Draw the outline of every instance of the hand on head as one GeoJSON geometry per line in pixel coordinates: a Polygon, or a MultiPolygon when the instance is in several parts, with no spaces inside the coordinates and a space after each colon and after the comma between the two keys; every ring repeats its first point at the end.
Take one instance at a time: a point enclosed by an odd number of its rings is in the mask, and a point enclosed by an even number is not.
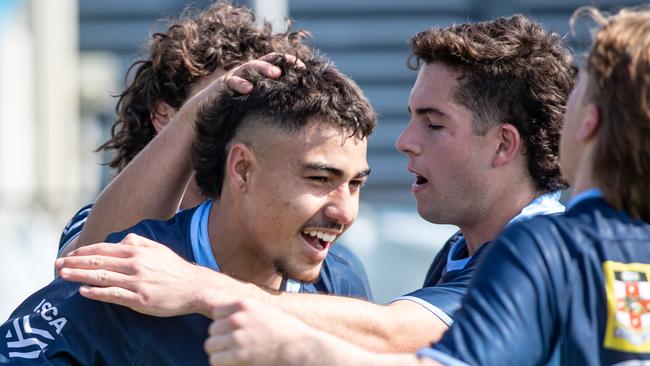
{"type": "Polygon", "coordinates": [[[300,67],[304,68],[305,64],[299,59],[293,55],[274,52],[255,60],[248,61],[230,70],[210,84],[194,96],[188,100],[186,104],[191,104],[198,103],[212,96],[220,91],[224,84],[228,88],[238,93],[245,94],[250,93],[253,89],[253,84],[245,77],[253,72],[269,78],[277,78],[281,76],[281,70],[276,66],[269,62],[280,56],[284,57],[288,62],[297,64],[300,67]]]}

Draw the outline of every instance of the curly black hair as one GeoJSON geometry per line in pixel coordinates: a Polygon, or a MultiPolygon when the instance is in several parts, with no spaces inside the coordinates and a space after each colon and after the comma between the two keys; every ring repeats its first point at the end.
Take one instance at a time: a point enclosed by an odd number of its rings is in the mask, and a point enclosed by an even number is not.
{"type": "Polygon", "coordinates": [[[265,78],[257,74],[252,74],[247,77],[255,87],[250,94],[243,95],[228,89],[205,103],[199,110],[196,123],[197,139],[193,147],[193,162],[196,181],[205,196],[209,198],[220,198],[224,178],[228,144],[247,121],[256,121],[289,132],[299,131],[311,121],[315,120],[338,128],[349,133],[350,137],[364,138],[371,134],[376,125],[376,113],[358,86],[350,79],[338,71],[332,64],[321,58],[303,58],[306,68],[299,67],[287,61],[282,56],[270,61],[282,70],[282,76],[276,79],[265,78]]]}

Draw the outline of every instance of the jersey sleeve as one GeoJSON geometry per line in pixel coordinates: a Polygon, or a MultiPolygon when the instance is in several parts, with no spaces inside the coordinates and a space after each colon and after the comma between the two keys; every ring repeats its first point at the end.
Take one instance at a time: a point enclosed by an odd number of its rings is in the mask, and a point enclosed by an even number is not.
{"type": "Polygon", "coordinates": [[[78,284],[67,282],[61,279],[57,279],[28,298],[16,309],[5,323],[0,326],[0,332],[3,336],[0,342],[0,364],[17,365],[81,365],[104,364],[129,364],[134,360],[146,339],[146,326],[126,328],[125,324],[136,324],[138,314],[116,306],[86,299],[78,294],[78,284]],[[121,338],[128,341],[114,341],[121,338]]]}
{"type": "MultiPolygon", "coordinates": [[[[429,273],[425,282],[429,285],[415,291],[395,299],[391,302],[402,301],[409,301],[417,303],[442,320],[448,326],[453,325],[453,315],[460,309],[462,300],[466,294],[472,280],[474,271],[486,250],[483,249],[474,255],[463,269],[458,272],[452,279],[444,283],[436,283],[430,280],[432,278],[429,273]]],[[[443,258],[439,255],[430,268],[441,267],[444,265],[436,265],[435,261],[442,261],[443,258]]]]}
{"type": "MultiPolygon", "coordinates": [[[[452,357],[467,364],[508,365],[545,364],[552,353],[559,311],[558,305],[564,276],[560,253],[554,239],[544,235],[543,228],[535,227],[530,222],[525,225],[514,225],[506,230],[500,238],[493,242],[476,271],[472,284],[460,310],[454,315],[454,324],[439,343],[434,345],[432,349],[422,349],[417,353],[422,357],[429,357],[448,364],[455,364],[446,357],[452,357]]],[[[544,224],[542,219],[535,222],[544,224]]]]}
{"type": "Polygon", "coordinates": [[[57,256],[60,256],[65,247],[74,239],[79,236],[84,225],[90,213],[93,204],[90,204],[85,206],[78,210],[66,225],[63,230],[61,234],[58,246],[58,252],[57,256]]]}

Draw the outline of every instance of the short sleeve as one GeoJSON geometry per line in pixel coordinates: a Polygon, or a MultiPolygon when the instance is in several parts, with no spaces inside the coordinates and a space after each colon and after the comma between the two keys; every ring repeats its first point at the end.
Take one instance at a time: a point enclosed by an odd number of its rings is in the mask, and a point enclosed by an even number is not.
{"type": "Polygon", "coordinates": [[[65,247],[74,239],[79,236],[92,208],[92,204],[90,204],[85,206],[78,210],[66,225],[63,230],[61,234],[58,246],[58,256],[60,256],[65,247]]]}
{"type": "Polygon", "coordinates": [[[490,247],[477,269],[467,296],[462,303],[462,308],[454,315],[454,324],[439,343],[433,346],[434,352],[423,349],[418,354],[423,357],[430,357],[443,362],[437,355],[445,354],[468,364],[509,365],[542,364],[550,359],[554,346],[555,329],[558,310],[557,282],[553,277],[562,278],[563,268],[557,248],[557,239],[544,234],[544,220],[535,220],[537,228],[530,222],[511,226],[490,247]]]}

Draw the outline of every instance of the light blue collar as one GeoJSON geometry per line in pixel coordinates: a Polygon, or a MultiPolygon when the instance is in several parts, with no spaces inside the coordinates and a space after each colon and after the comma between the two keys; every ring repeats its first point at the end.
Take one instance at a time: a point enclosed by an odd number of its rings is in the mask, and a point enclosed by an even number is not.
{"type": "Polygon", "coordinates": [[[582,192],[571,198],[567,204],[567,210],[571,209],[577,205],[579,203],[585,200],[592,198],[603,197],[602,191],[600,189],[596,188],[592,188],[582,192]]]}
{"type": "MultiPolygon", "coordinates": [[[[190,239],[193,253],[197,264],[203,266],[210,268],[216,271],[220,272],[219,266],[214,257],[208,233],[208,221],[210,212],[213,202],[212,200],[208,200],[197,207],[192,217],[190,227],[190,239]]],[[[297,293],[301,291],[302,285],[299,281],[288,279],[285,283],[284,291],[297,293]]]]}
{"type": "MultiPolygon", "coordinates": [[[[510,220],[506,225],[506,227],[514,223],[529,219],[535,216],[549,214],[564,212],[565,208],[560,202],[561,192],[556,191],[544,194],[536,198],[523,208],[520,213],[510,220]]],[[[465,240],[461,233],[460,237],[453,245],[448,255],[446,270],[449,271],[459,270],[464,268],[471,258],[471,256],[456,260],[452,259],[457,252],[463,249],[466,244],[465,240]]]]}
{"type": "Polygon", "coordinates": [[[210,268],[216,271],[220,271],[220,269],[213,254],[208,232],[208,220],[213,201],[212,200],[208,200],[197,207],[192,217],[190,227],[190,239],[193,253],[197,264],[203,266],[210,268]]]}

